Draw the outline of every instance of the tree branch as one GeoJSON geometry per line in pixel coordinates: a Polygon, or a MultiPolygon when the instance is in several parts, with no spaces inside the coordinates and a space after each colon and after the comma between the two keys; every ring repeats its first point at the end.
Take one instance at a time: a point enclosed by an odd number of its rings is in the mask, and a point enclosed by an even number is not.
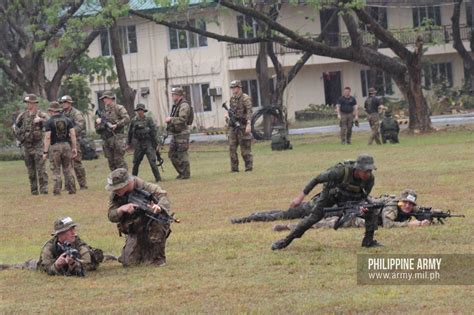
{"type": "Polygon", "coordinates": [[[474,69],[474,62],[471,54],[467,51],[462,41],[460,31],[460,15],[461,7],[463,0],[457,0],[454,6],[453,14],[451,18],[452,24],[453,46],[462,58],[465,64],[471,64],[471,69],[474,69]]]}

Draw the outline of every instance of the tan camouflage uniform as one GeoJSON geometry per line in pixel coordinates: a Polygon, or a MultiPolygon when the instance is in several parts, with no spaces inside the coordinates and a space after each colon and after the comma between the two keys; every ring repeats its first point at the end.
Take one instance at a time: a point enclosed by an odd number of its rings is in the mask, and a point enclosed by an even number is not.
{"type": "Polygon", "coordinates": [[[239,95],[230,97],[230,109],[235,110],[236,118],[241,122],[242,128],[240,129],[229,128],[228,134],[229,140],[229,148],[231,167],[232,171],[239,171],[239,161],[237,151],[238,146],[240,145],[242,157],[245,163],[245,170],[250,172],[253,168],[253,158],[251,150],[251,141],[252,137],[251,133],[245,133],[245,127],[251,119],[252,113],[252,102],[251,97],[244,93],[240,93],[239,95]]]}
{"type": "Polygon", "coordinates": [[[125,150],[122,136],[124,128],[130,121],[130,118],[124,106],[114,103],[111,106],[105,105],[105,116],[108,122],[112,124],[116,124],[117,126],[113,132],[108,131],[106,126],[102,123],[98,125],[96,122],[96,131],[102,136],[104,154],[108,160],[109,169],[112,171],[118,168],[122,168],[129,169],[124,159],[125,150]]]}
{"type": "Polygon", "coordinates": [[[93,253],[93,249],[78,237],[76,237],[76,241],[72,244],[73,248],[78,250],[81,256],[82,263],[76,262],[71,266],[65,267],[62,269],[58,270],[54,264],[57,259],[62,253],[57,244],[58,240],[57,235],[51,239],[43,246],[37,266],[38,270],[43,271],[50,275],[80,276],[83,271],[88,271],[97,269],[99,263],[96,259],[93,253]]]}
{"type": "Polygon", "coordinates": [[[82,163],[82,154],[81,147],[80,143],[82,139],[86,137],[85,119],[82,112],[73,107],[71,107],[69,111],[63,111],[63,114],[74,122],[74,128],[76,132],[77,146],[77,154],[76,158],[72,160],[72,165],[79,185],[81,189],[87,188],[86,172],[83,164],[82,163]]]}
{"type": "MultiPolygon", "coordinates": [[[[139,216],[137,217],[125,215],[119,216],[117,209],[121,206],[128,203],[127,199],[127,195],[121,197],[113,193],[111,193],[109,202],[108,217],[111,222],[118,223],[120,233],[127,234],[125,243],[119,261],[124,267],[144,263],[160,265],[166,262],[165,247],[167,238],[171,232],[169,223],[165,223],[149,219],[145,216],[139,216]]],[[[166,191],[157,185],[146,182],[139,178],[135,177],[135,188],[142,189],[155,195],[159,201],[158,206],[170,210],[170,203],[166,195],[166,191]]]]}
{"type": "Polygon", "coordinates": [[[39,183],[39,192],[43,194],[48,194],[48,175],[46,171],[45,162],[42,157],[43,153],[43,122],[37,123],[33,121],[35,117],[40,117],[45,121],[49,118],[47,114],[39,110],[35,112],[31,113],[27,111],[22,112],[17,118],[16,125],[19,129],[21,134],[21,138],[24,154],[24,159],[27,170],[30,183],[31,192],[34,196],[38,194],[38,181],[39,183]]]}
{"type": "Polygon", "coordinates": [[[375,95],[375,90],[369,92],[369,96],[365,102],[364,106],[368,116],[368,119],[371,130],[371,134],[368,141],[368,145],[372,145],[373,141],[380,145],[381,144],[380,137],[379,129],[380,123],[380,116],[378,112],[378,108],[381,104],[381,101],[375,95]]]}
{"type": "Polygon", "coordinates": [[[174,104],[171,113],[171,120],[167,127],[168,133],[172,136],[168,155],[174,167],[178,173],[178,178],[185,179],[190,178],[190,167],[188,151],[189,147],[190,129],[187,123],[189,116],[191,113],[191,106],[187,100],[183,98],[176,104],[174,104]]]}

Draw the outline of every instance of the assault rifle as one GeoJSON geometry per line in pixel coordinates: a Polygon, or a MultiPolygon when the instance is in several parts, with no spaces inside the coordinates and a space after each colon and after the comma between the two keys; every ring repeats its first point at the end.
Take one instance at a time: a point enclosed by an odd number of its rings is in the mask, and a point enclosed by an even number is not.
{"type": "Polygon", "coordinates": [[[109,121],[108,120],[105,114],[105,109],[101,109],[100,107],[96,110],[95,115],[101,119],[101,124],[100,122],[99,127],[106,129],[102,132],[105,132],[109,134],[108,138],[115,135],[114,129],[113,128],[113,124],[109,121]]]}
{"type": "Polygon", "coordinates": [[[173,217],[175,213],[169,214],[165,208],[161,207],[161,211],[157,213],[153,212],[148,205],[152,202],[158,205],[158,199],[151,193],[141,189],[136,188],[128,194],[128,203],[133,203],[138,206],[135,210],[138,215],[143,215],[153,220],[158,221],[164,223],[170,223],[174,222],[178,223],[181,221],[173,217]]]}
{"type": "Polygon", "coordinates": [[[404,215],[416,218],[419,221],[428,220],[432,223],[436,218],[439,223],[444,224],[443,218],[444,219],[445,219],[449,217],[465,217],[465,215],[452,215],[449,209],[447,212],[439,211],[432,211],[432,207],[420,207],[419,206],[418,211],[411,213],[405,213],[404,215]]]}
{"type": "Polygon", "coordinates": [[[352,201],[344,203],[339,206],[333,207],[323,208],[324,214],[328,216],[335,216],[333,215],[339,216],[339,220],[335,223],[334,229],[336,230],[340,227],[346,222],[357,216],[364,217],[359,208],[366,208],[370,210],[374,209],[383,208],[385,204],[383,203],[378,203],[374,202],[374,203],[367,201],[358,201],[356,202],[352,201]]]}
{"type": "MultiPolygon", "coordinates": [[[[75,261],[81,264],[84,262],[80,259],[81,255],[79,251],[77,249],[73,248],[71,243],[67,242],[63,244],[57,242],[57,245],[59,249],[69,257],[70,257],[75,261]]],[[[79,271],[75,274],[84,278],[85,274],[84,270],[81,265],[80,271],[79,271]]]]}
{"type": "Polygon", "coordinates": [[[229,127],[233,128],[235,132],[243,129],[245,127],[237,117],[234,109],[230,108],[226,105],[226,103],[225,101],[222,105],[222,109],[223,108],[228,112],[229,122],[229,127]]]}
{"type": "Polygon", "coordinates": [[[161,167],[161,170],[164,172],[163,166],[164,160],[161,156],[161,149],[164,147],[166,139],[167,139],[168,135],[167,131],[166,133],[159,143],[157,141],[156,147],[155,145],[155,150],[157,158],[157,163],[155,164],[159,167],[161,167]]]}

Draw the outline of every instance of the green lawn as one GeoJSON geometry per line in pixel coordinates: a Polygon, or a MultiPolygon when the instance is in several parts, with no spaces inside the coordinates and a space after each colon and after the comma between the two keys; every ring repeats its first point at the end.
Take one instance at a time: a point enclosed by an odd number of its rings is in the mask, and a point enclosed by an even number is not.
{"type": "MultiPolygon", "coordinates": [[[[183,222],[172,225],[173,232],[167,242],[167,266],[163,268],[140,267],[125,269],[116,262],[106,262],[85,278],[52,277],[37,272],[18,270],[0,271],[0,313],[258,313],[352,313],[361,312],[384,313],[471,313],[474,308],[473,286],[357,286],[356,281],[356,259],[358,253],[427,254],[473,253],[474,217],[474,130],[473,126],[416,137],[402,136],[400,145],[366,146],[368,133],[356,133],[353,146],[341,146],[335,135],[319,135],[292,137],[293,151],[271,152],[269,142],[254,145],[254,172],[231,174],[226,144],[192,144],[191,160],[192,180],[177,181],[170,162],[166,159],[163,186],[168,192],[176,215],[183,222]],[[270,250],[271,243],[285,235],[271,231],[272,223],[230,225],[229,218],[267,209],[285,208],[311,178],[338,161],[354,158],[360,153],[373,153],[378,168],[373,195],[389,192],[395,194],[408,187],[418,190],[420,204],[434,206],[465,214],[465,219],[449,219],[445,225],[420,228],[380,229],[376,238],[386,246],[380,249],[362,249],[360,245],[363,229],[329,230],[311,230],[284,250],[276,252],[270,250]]],[[[77,232],[90,244],[114,255],[119,254],[124,242],[107,218],[107,193],[104,189],[108,169],[105,158],[93,161],[85,161],[90,189],[71,196],[30,196],[24,162],[0,162],[0,263],[15,263],[38,257],[42,244],[48,240],[53,221],[60,216],[69,215],[81,224],[77,232]]],[[[144,161],[140,170],[143,178],[149,180],[154,177],[144,161]]]]}

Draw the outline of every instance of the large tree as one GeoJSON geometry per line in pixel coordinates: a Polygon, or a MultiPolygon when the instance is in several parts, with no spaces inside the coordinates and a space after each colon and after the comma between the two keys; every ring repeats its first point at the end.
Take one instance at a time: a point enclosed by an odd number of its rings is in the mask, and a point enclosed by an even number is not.
{"type": "MultiPolygon", "coordinates": [[[[461,7],[463,3],[463,0],[457,0],[454,6],[453,14],[451,18],[452,22],[453,40],[453,46],[457,51],[461,57],[463,61],[463,63],[465,78],[464,86],[466,90],[474,91],[474,59],[473,55],[474,47],[474,30],[471,26],[470,37],[470,53],[466,48],[463,43],[461,35],[460,24],[460,19],[461,7]]],[[[474,12],[474,1],[471,1],[471,9],[474,12]]],[[[474,20],[474,13],[470,12],[466,12],[471,15],[474,20]]]]}
{"type": "Polygon", "coordinates": [[[9,80],[26,92],[37,94],[49,100],[57,99],[62,80],[68,69],[78,57],[86,51],[94,39],[98,36],[103,20],[101,14],[84,16],[79,14],[81,6],[88,6],[92,0],[50,0],[46,1],[38,0],[23,1],[19,0],[1,0],[0,5],[0,53],[0,67],[4,72],[9,80]],[[56,61],[58,66],[49,79],[46,74],[46,63],[56,61]]]}

